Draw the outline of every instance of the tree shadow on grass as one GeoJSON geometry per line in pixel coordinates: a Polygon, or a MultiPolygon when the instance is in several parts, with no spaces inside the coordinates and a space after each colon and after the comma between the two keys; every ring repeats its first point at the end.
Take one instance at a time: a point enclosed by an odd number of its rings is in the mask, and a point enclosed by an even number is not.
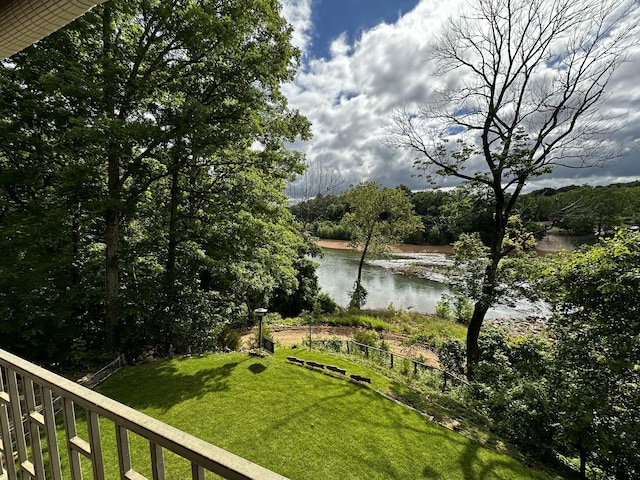
{"type": "Polygon", "coordinates": [[[235,368],[246,360],[243,360],[209,368],[200,368],[193,373],[180,371],[173,361],[163,361],[126,370],[119,375],[116,382],[106,382],[98,389],[101,393],[117,399],[135,409],[142,410],[149,408],[158,409],[164,412],[183,401],[202,398],[205,394],[230,390],[229,378],[235,368]],[[131,377],[128,382],[127,376],[131,377]]]}
{"type": "MultiPolygon", "coordinates": [[[[424,419],[429,427],[424,430],[413,427],[408,427],[394,411],[390,403],[385,409],[385,417],[393,419],[392,424],[397,425],[404,425],[396,430],[402,441],[408,443],[415,440],[414,436],[408,435],[409,430],[419,434],[428,435],[428,440],[424,444],[425,449],[441,449],[448,445],[448,456],[447,463],[451,465],[451,472],[458,470],[465,480],[483,480],[504,478],[542,478],[542,475],[536,477],[531,469],[505,454],[494,450],[456,432],[450,431],[444,427],[424,419]]],[[[422,477],[428,479],[449,478],[431,465],[425,465],[422,469],[422,477]]],[[[376,428],[389,428],[384,424],[380,422],[376,428]]],[[[373,419],[372,426],[376,427],[377,421],[373,419]]],[[[381,455],[385,453],[381,451],[381,455]]]]}

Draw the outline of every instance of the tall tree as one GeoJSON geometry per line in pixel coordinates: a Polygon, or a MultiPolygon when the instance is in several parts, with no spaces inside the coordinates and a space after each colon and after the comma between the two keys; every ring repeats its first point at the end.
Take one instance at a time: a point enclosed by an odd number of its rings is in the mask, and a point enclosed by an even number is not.
{"type": "Polygon", "coordinates": [[[367,254],[378,255],[388,253],[390,244],[396,242],[400,242],[423,226],[420,217],[413,212],[413,204],[403,189],[394,189],[382,186],[376,182],[364,182],[355,186],[345,195],[349,205],[349,211],[343,216],[341,223],[350,234],[350,248],[361,251],[357,277],[351,297],[350,307],[359,309],[365,302],[367,293],[361,282],[362,276],[362,270],[367,254]]]}
{"type": "MultiPolygon", "coordinates": [[[[146,305],[168,307],[201,290],[202,252],[211,252],[212,229],[203,228],[203,221],[218,221],[227,234],[236,227],[221,214],[237,214],[239,208],[264,229],[273,222],[271,233],[261,239],[272,248],[282,234],[293,244],[291,218],[283,214],[282,192],[286,181],[302,170],[300,156],[285,146],[308,134],[308,121],[288,108],[279,86],[293,76],[300,53],[290,45],[291,28],[280,15],[277,0],[192,1],[188,0],[109,1],[60,31],[3,63],[3,93],[10,93],[12,101],[2,102],[2,129],[16,134],[3,140],[0,161],[14,172],[26,172],[25,162],[34,166],[21,184],[8,179],[2,192],[7,213],[21,210],[26,196],[48,196],[66,209],[61,217],[78,249],[69,247],[69,253],[88,251],[92,259],[103,254],[103,300],[98,304],[105,322],[97,328],[106,350],[118,348],[123,319],[137,312],[127,328],[144,328],[149,315],[160,310],[146,305]],[[247,203],[244,199],[265,192],[265,200],[247,203]],[[66,194],[59,187],[62,172],[67,174],[66,194]],[[37,117],[38,135],[29,141],[37,117]],[[141,299],[143,292],[159,296],[141,299]],[[79,165],[77,179],[70,175],[79,165]],[[16,104],[21,115],[11,113],[16,104]],[[36,148],[36,139],[47,148],[36,148]],[[20,101],[27,94],[30,102],[20,101]]],[[[296,279],[286,252],[281,256],[283,284],[296,279]]],[[[257,269],[274,258],[257,258],[245,259],[257,269]]],[[[222,251],[232,251],[232,241],[217,246],[222,251]]],[[[84,264],[70,260],[69,272],[84,264]]],[[[269,275],[277,275],[277,268],[265,268],[269,275]]],[[[197,311],[203,315],[208,308],[202,304],[197,311]]],[[[25,251],[17,248],[16,254],[23,259],[25,251]]],[[[13,245],[19,236],[6,239],[13,245]]],[[[255,235],[247,229],[241,235],[255,235]]]]}
{"type": "Polygon", "coordinates": [[[529,179],[551,172],[558,164],[579,167],[600,163],[620,153],[608,147],[604,140],[614,127],[614,121],[603,117],[607,111],[599,109],[606,97],[607,86],[617,68],[626,60],[629,46],[638,42],[638,2],[626,0],[577,1],[515,0],[472,0],[468,14],[451,20],[432,45],[428,55],[437,65],[436,75],[453,74],[457,77],[415,112],[408,107],[397,112],[387,141],[391,146],[408,149],[421,155],[414,165],[429,178],[433,175],[451,176],[486,188],[490,191],[493,217],[490,259],[482,280],[482,297],[476,302],[467,337],[468,374],[472,374],[479,357],[478,337],[487,311],[495,300],[500,262],[509,254],[511,246],[504,243],[507,224],[519,195],[529,179]]]}

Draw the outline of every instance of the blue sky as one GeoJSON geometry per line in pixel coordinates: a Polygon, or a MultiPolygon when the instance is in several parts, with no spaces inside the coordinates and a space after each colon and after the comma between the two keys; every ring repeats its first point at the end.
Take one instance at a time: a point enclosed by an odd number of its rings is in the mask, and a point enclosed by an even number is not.
{"type": "MultiPolygon", "coordinates": [[[[392,122],[394,111],[400,106],[415,108],[428,102],[436,90],[444,85],[464,81],[457,71],[442,77],[434,76],[434,65],[427,57],[427,47],[449,18],[469,9],[465,0],[282,0],[284,17],[294,26],[293,43],[301,49],[303,62],[293,82],[282,87],[291,107],[297,109],[311,121],[313,137],[310,141],[296,143],[293,147],[305,153],[309,165],[317,166],[340,175],[347,186],[365,180],[375,180],[389,186],[404,184],[415,190],[430,187],[416,176],[413,166],[415,154],[408,151],[391,150],[381,142],[392,122]]],[[[604,168],[574,169],[558,168],[550,175],[533,179],[528,184],[528,190],[569,185],[598,185],[640,180],[640,83],[638,79],[640,46],[628,52],[630,61],[620,67],[609,83],[611,94],[602,108],[625,116],[610,141],[630,149],[630,154],[623,158],[608,162],[604,168]]],[[[451,179],[445,179],[438,185],[446,187],[455,184],[451,179]]]]}
{"type": "Polygon", "coordinates": [[[363,31],[371,29],[383,22],[388,23],[395,23],[401,15],[411,10],[418,4],[418,0],[315,0],[312,4],[311,21],[314,27],[308,55],[314,58],[327,58],[330,53],[330,45],[333,40],[342,34],[346,34],[346,40],[351,43],[355,41],[363,31]]]}

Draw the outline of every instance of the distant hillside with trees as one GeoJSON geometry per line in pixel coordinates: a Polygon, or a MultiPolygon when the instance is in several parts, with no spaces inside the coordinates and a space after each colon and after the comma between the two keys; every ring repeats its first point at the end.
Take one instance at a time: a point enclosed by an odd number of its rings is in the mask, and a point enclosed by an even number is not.
{"type": "MultiPolygon", "coordinates": [[[[521,195],[517,203],[516,212],[521,218],[525,228],[539,238],[552,229],[571,235],[584,235],[589,234],[604,235],[612,233],[618,227],[640,225],[640,181],[604,186],[569,186],[558,188],[545,188],[521,195]]],[[[484,242],[489,243],[491,236],[490,222],[492,209],[489,197],[486,192],[464,188],[445,190],[438,189],[413,192],[403,184],[397,187],[405,193],[413,205],[414,211],[422,220],[423,228],[405,239],[405,243],[439,245],[445,245],[456,241],[462,233],[478,232],[484,242]]],[[[348,232],[340,225],[341,218],[351,209],[348,199],[348,192],[333,195],[320,195],[290,207],[291,211],[307,231],[320,238],[350,240],[348,232]]]]}

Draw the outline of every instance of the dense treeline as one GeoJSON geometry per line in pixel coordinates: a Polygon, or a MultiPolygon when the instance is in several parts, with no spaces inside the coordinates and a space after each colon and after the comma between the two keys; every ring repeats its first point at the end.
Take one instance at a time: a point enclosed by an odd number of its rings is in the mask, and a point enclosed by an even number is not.
{"type": "Polygon", "coordinates": [[[139,0],[107,2],[52,36],[0,63],[0,346],[33,359],[47,362],[74,361],[97,352],[122,351],[133,353],[149,346],[162,350],[212,348],[224,326],[233,321],[245,321],[255,307],[267,305],[271,297],[293,297],[294,307],[311,301],[316,289],[305,255],[308,249],[286,205],[285,182],[302,170],[301,155],[286,149],[285,144],[308,136],[308,120],[288,108],[279,86],[293,77],[299,54],[290,44],[291,28],[279,14],[278,1],[239,0],[206,2],[139,0]]]}
{"type": "MultiPolygon", "coordinates": [[[[640,182],[632,182],[599,187],[583,186],[572,186],[556,189],[548,188],[521,195],[518,201],[516,210],[528,231],[540,239],[550,228],[557,228],[569,234],[581,235],[588,234],[606,234],[623,225],[640,225],[640,182]]],[[[412,202],[415,213],[421,217],[424,227],[418,232],[406,238],[405,243],[440,245],[454,243],[462,233],[478,232],[485,243],[489,242],[491,234],[491,206],[489,196],[478,190],[460,189],[446,190],[431,190],[412,192],[402,184],[399,189],[403,190],[412,202]]],[[[323,195],[292,206],[291,211],[306,227],[308,231],[321,238],[349,240],[348,232],[339,224],[343,216],[350,209],[345,193],[334,195],[323,195]]]]}

